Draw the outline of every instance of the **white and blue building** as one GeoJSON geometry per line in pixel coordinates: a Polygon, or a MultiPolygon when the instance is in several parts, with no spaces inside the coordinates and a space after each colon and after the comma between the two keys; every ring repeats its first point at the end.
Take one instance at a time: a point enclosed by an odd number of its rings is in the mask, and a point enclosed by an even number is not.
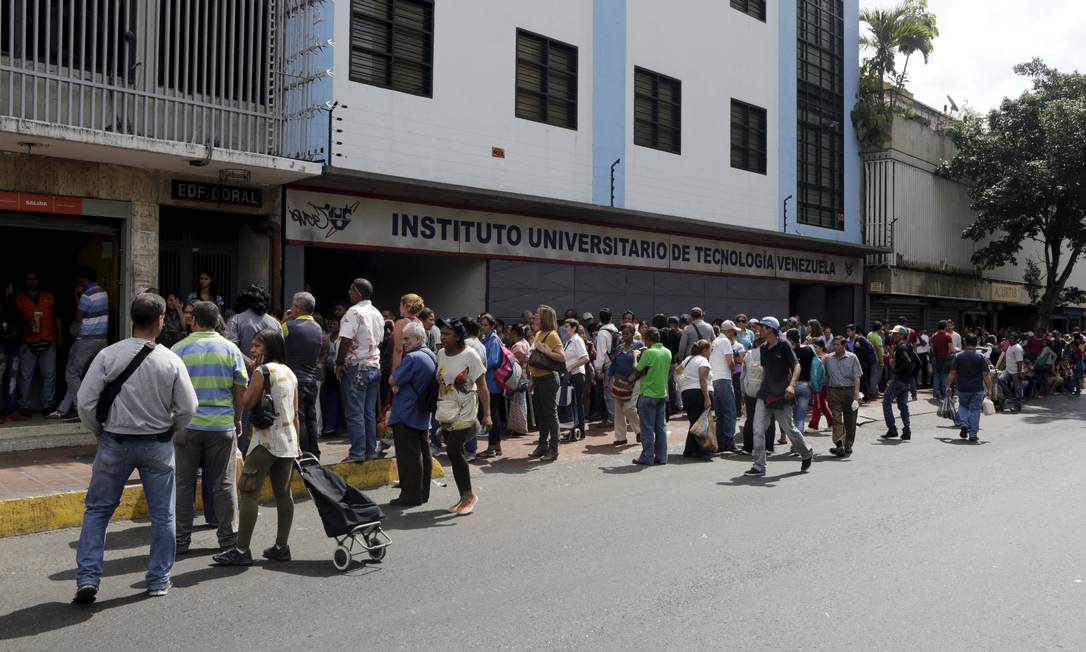
{"type": "Polygon", "coordinates": [[[508,318],[540,303],[583,311],[632,309],[640,317],[706,306],[711,317],[738,313],[819,315],[840,326],[863,315],[863,254],[859,147],[849,117],[858,90],[858,0],[686,0],[662,3],[657,0],[315,0],[299,3],[288,13],[285,97],[287,156],[325,162],[324,174],[286,187],[284,203],[284,285],[287,292],[309,284],[319,296],[338,296],[352,277],[367,276],[377,287],[379,304],[392,306],[405,291],[419,292],[440,314],[476,314],[484,309],[508,318]]]}

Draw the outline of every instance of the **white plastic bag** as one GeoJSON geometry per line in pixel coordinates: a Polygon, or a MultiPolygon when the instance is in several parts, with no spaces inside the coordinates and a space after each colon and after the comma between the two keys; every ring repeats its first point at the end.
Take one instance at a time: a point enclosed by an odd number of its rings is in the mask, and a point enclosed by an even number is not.
{"type": "Polygon", "coordinates": [[[995,406],[993,402],[989,397],[985,397],[982,404],[982,413],[987,416],[993,415],[995,412],[995,406]]]}

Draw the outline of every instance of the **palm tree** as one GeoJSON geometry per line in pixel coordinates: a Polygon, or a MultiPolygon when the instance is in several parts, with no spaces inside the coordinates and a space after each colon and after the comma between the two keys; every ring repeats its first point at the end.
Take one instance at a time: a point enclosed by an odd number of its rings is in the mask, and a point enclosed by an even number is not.
{"type": "Polygon", "coordinates": [[[903,86],[908,62],[912,54],[920,51],[926,63],[933,49],[932,41],[938,34],[934,16],[927,9],[926,0],[907,0],[889,9],[865,9],[860,12],[860,21],[867,24],[870,33],[861,36],[860,45],[873,51],[870,61],[873,70],[878,73],[880,86],[879,101],[885,102],[885,90],[887,78],[898,87],[903,86]],[[896,54],[903,54],[906,58],[902,73],[898,74],[896,68],[896,54]]]}

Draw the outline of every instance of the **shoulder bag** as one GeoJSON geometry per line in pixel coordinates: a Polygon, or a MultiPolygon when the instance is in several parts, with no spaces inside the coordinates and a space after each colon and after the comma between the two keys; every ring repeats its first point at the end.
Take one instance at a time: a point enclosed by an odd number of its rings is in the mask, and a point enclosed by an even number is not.
{"type": "Polygon", "coordinates": [[[271,383],[269,370],[266,365],[259,367],[259,372],[263,375],[264,381],[263,393],[257,407],[250,412],[250,421],[254,428],[264,430],[273,426],[278,415],[275,406],[271,393],[271,383]]]}
{"type": "MultiPolygon", "coordinates": [[[[528,362],[529,367],[544,371],[563,373],[567,372],[565,361],[557,361],[546,355],[533,347],[528,362]]],[[[546,337],[542,337],[540,341],[545,343],[546,337]]]]}
{"type": "Polygon", "coordinates": [[[110,411],[124,384],[135,371],[157,346],[154,342],[150,342],[143,346],[126,367],[117,377],[107,383],[100,395],[96,408],[96,419],[100,427],[99,433],[103,430],[109,418],[110,411]]]}

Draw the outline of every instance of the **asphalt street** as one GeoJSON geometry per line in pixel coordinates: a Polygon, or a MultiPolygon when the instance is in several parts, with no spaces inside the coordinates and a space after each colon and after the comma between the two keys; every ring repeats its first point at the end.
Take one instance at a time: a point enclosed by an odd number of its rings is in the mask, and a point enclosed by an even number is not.
{"type": "MultiPolygon", "coordinates": [[[[338,573],[330,562],[334,544],[325,538],[312,503],[299,502],[291,542],[296,561],[225,570],[209,564],[214,532],[198,531],[192,546],[207,548],[178,560],[172,591],[161,599],[142,595],[148,525],[143,522],[112,526],[99,602],[89,607],[72,606],[76,529],[0,540],[0,650],[134,649],[594,649],[1016,650],[1083,647],[1086,640],[1085,484],[1086,399],[1034,400],[1022,414],[985,417],[979,445],[962,444],[950,423],[936,418],[932,404],[914,421],[912,442],[881,442],[882,424],[863,425],[851,460],[826,456],[829,436],[810,438],[820,455],[809,474],[799,474],[799,460],[778,452],[763,479],[743,478],[749,457],[686,463],[673,441],[673,462],[665,467],[635,468],[627,455],[505,465],[502,472],[473,475],[481,500],[475,514],[456,518],[444,510],[455,501],[453,485],[435,487],[430,505],[390,514],[385,523],[394,541],[385,560],[338,573]]],[[[273,541],[274,509],[264,506],[253,546],[258,551],[273,541]]],[[[382,503],[394,495],[390,488],[372,492],[382,503]]]]}

